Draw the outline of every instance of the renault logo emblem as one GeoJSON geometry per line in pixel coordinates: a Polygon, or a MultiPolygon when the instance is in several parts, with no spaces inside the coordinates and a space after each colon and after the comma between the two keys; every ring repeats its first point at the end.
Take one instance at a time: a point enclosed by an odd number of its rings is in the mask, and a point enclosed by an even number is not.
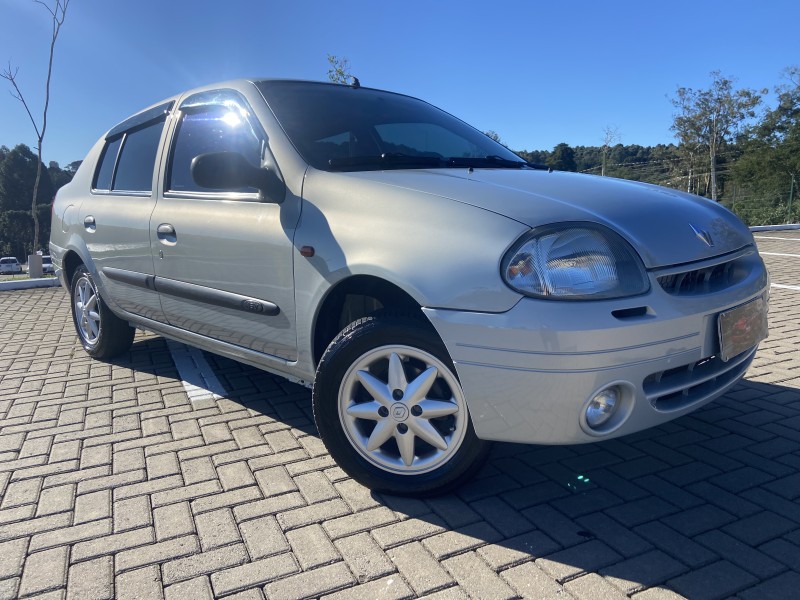
{"type": "Polygon", "coordinates": [[[689,225],[697,237],[704,242],[707,246],[711,247],[715,246],[713,240],[709,232],[705,230],[700,229],[696,227],[690,223],[689,225]]]}

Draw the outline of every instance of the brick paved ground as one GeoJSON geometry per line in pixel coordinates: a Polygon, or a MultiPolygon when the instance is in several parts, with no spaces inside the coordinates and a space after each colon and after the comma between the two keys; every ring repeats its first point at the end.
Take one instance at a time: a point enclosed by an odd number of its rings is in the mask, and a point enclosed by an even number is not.
{"type": "MultiPolygon", "coordinates": [[[[0,292],[0,597],[97,598],[308,598],[637,598],[796,598],[800,592],[800,418],[799,290],[775,287],[772,292],[770,333],[747,379],[731,393],[694,414],[654,430],[617,440],[587,446],[541,447],[497,444],[480,477],[456,494],[426,501],[374,495],[345,476],[328,457],[314,430],[307,390],[237,363],[207,355],[229,397],[189,402],[163,338],[139,333],[131,353],[112,364],[91,361],[77,344],[62,289],[0,292]]],[[[782,254],[800,254],[800,232],[759,234],[776,285],[800,286],[800,260],[782,254]]]]}

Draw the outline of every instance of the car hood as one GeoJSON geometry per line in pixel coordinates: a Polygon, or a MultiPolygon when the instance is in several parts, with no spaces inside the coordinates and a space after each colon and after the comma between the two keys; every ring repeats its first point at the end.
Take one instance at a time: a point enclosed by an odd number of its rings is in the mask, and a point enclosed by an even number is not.
{"type": "Polygon", "coordinates": [[[554,171],[490,169],[432,169],[348,173],[360,179],[447,198],[500,214],[532,227],[566,221],[588,221],[606,225],[627,239],[638,251],[647,268],[669,266],[707,259],[737,250],[754,242],[749,229],[730,212],[715,202],[674,190],[653,185],[605,177],[554,171]]]}

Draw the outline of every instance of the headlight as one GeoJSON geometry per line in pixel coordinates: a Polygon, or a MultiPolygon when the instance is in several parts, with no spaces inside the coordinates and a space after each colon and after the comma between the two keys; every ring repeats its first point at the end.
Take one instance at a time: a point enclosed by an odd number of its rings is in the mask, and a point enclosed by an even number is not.
{"type": "Polygon", "coordinates": [[[632,247],[620,236],[607,228],[593,223],[566,223],[535,228],[509,250],[502,263],[502,274],[508,285],[518,292],[534,297],[569,300],[604,299],[631,296],[646,293],[649,289],[649,282],[643,263],[632,247]]]}

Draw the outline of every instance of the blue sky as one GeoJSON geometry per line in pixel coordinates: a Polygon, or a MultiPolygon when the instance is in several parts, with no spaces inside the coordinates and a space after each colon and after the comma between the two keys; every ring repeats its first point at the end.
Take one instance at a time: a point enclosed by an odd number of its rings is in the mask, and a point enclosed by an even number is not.
{"type": "MultiPolygon", "coordinates": [[[[194,86],[237,77],[279,77],[326,80],[328,53],[347,58],[362,84],[421,97],[483,130],[495,130],[512,149],[549,149],[561,142],[576,145],[600,145],[605,126],[617,126],[623,143],[649,145],[673,141],[669,130],[673,109],[668,100],[679,86],[707,87],[712,69],[736,78],[738,87],[771,88],[780,81],[781,69],[800,62],[800,42],[797,37],[800,3],[793,1],[725,1],[493,2],[412,0],[402,2],[229,0],[222,2],[178,0],[72,0],[57,45],[44,159],[66,164],[83,156],[106,129],[147,105],[194,86]]],[[[49,14],[32,0],[0,0],[0,65],[19,66],[19,82],[38,116],[41,111],[50,32],[49,14]]],[[[34,132],[20,104],[9,95],[7,82],[0,80],[0,145],[35,144],[34,132]]]]}

